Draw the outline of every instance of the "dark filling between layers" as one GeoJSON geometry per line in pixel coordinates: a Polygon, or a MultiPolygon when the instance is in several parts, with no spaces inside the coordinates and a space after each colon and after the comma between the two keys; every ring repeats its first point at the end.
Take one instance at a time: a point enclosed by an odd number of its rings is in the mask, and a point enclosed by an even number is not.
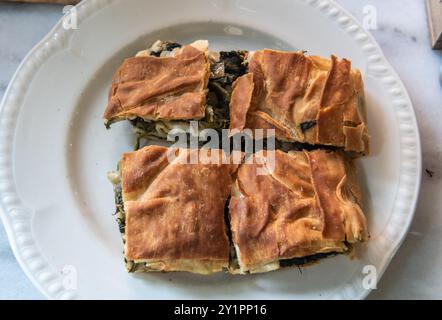
{"type": "Polygon", "coordinates": [[[301,131],[304,133],[309,129],[315,126],[316,125],[316,121],[314,120],[312,121],[307,121],[300,124],[301,131]]]}
{"type": "Polygon", "coordinates": [[[329,252],[331,253],[320,253],[308,256],[303,257],[295,258],[280,260],[279,262],[281,267],[301,266],[313,263],[325,258],[339,254],[340,253],[333,252],[329,252]]]}
{"type": "Polygon", "coordinates": [[[169,41],[164,41],[161,46],[160,50],[156,51],[151,51],[150,54],[151,56],[160,57],[161,53],[164,51],[169,51],[169,52],[176,48],[181,48],[182,46],[181,44],[169,41]]]}
{"type": "Polygon", "coordinates": [[[305,143],[297,142],[292,142],[276,140],[275,147],[275,149],[281,150],[285,152],[292,151],[301,151],[305,150],[308,151],[319,150],[336,151],[343,150],[341,149],[343,148],[334,146],[326,145],[313,145],[305,143]]]}
{"type": "MultiPolygon", "coordinates": [[[[114,189],[115,199],[116,210],[115,214],[121,236],[122,236],[123,244],[126,242],[125,237],[125,230],[126,224],[125,220],[126,216],[124,209],[124,205],[122,197],[122,192],[121,183],[119,183],[114,185],[114,189]]],[[[131,273],[136,272],[141,272],[150,270],[145,263],[137,263],[132,260],[129,260],[124,257],[124,261],[126,266],[127,271],[131,273]]]]}

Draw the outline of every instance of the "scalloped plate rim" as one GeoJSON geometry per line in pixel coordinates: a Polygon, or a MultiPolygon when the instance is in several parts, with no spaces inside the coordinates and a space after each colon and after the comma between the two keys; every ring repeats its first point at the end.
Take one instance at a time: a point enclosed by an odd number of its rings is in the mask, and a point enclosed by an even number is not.
{"type": "MultiPolygon", "coordinates": [[[[402,231],[401,237],[397,241],[391,254],[383,257],[382,269],[378,274],[379,281],[386,269],[405,239],[413,219],[415,212],[419,195],[422,175],[421,165],[422,165],[421,145],[418,126],[412,102],[406,89],[400,78],[394,69],[388,61],[379,45],[371,33],[362,28],[361,25],[351,13],[333,0],[325,0],[320,3],[330,3],[343,13],[368,36],[368,40],[375,48],[377,52],[385,63],[389,72],[395,77],[398,82],[404,96],[405,102],[410,108],[414,132],[416,140],[416,167],[417,169],[411,203],[408,209],[409,215],[405,226],[402,231]]],[[[7,101],[10,97],[12,88],[17,82],[17,78],[21,75],[26,64],[35,59],[36,54],[42,52],[46,43],[57,35],[69,32],[62,27],[63,21],[63,16],[54,26],[43,39],[38,42],[29,52],[21,62],[14,74],[5,92],[0,104],[0,124],[3,119],[7,101]]],[[[4,226],[13,252],[22,269],[34,285],[46,298],[51,299],[57,298],[47,290],[49,289],[43,287],[22,257],[22,253],[18,247],[15,233],[12,227],[13,218],[9,217],[3,208],[7,207],[2,199],[2,193],[0,190],[0,216],[4,226]]],[[[98,7],[98,11],[111,4],[116,0],[90,0],[81,2],[75,6],[77,9],[82,8],[86,9],[86,19],[90,17],[93,13],[88,6],[94,6],[98,7]]],[[[361,291],[359,295],[354,297],[358,299],[365,299],[372,289],[361,291]]],[[[42,59],[40,66],[53,54],[58,51],[53,49],[51,53],[42,59]]],[[[314,0],[297,0],[312,5],[320,1],[314,0]]],[[[4,131],[0,126],[0,134],[4,131]]],[[[68,296],[68,298],[75,298],[75,296],[68,296]]],[[[16,105],[13,107],[17,108],[20,106],[16,105]]],[[[315,10],[320,10],[316,6],[315,10]]]]}

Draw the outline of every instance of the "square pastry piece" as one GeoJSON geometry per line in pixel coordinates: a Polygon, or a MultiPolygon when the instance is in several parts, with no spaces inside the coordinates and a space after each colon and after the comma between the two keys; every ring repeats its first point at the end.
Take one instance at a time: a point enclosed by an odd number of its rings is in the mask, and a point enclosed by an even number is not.
{"type": "Polygon", "coordinates": [[[233,90],[230,105],[230,129],[241,131],[246,128],[253,129],[275,129],[277,140],[331,146],[360,155],[369,154],[369,137],[366,125],[363,81],[359,70],[351,69],[351,62],[345,59],[340,60],[333,56],[329,59],[305,55],[301,52],[285,52],[264,49],[248,54],[249,65],[248,73],[237,79],[233,86],[233,90]]]}
{"type": "Polygon", "coordinates": [[[358,186],[353,165],[338,153],[320,150],[309,152],[305,151],[287,153],[276,151],[275,157],[265,157],[263,153],[256,154],[254,164],[244,164],[240,166],[233,189],[229,207],[232,238],[238,260],[230,266],[233,273],[252,273],[265,272],[277,269],[281,266],[302,265],[331,254],[349,253],[354,243],[367,240],[369,236],[365,217],[361,209],[361,196],[358,186]]]}
{"type": "Polygon", "coordinates": [[[169,121],[176,120],[195,120],[202,119],[205,115],[206,91],[210,72],[208,54],[207,41],[198,41],[190,45],[183,46],[172,43],[159,41],[151,49],[139,52],[136,56],[126,59],[114,74],[109,92],[109,100],[103,116],[105,124],[109,126],[112,122],[125,119],[150,121],[161,120],[169,121]]]}
{"type": "Polygon", "coordinates": [[[103,116],[105,125],[108,127],[114,122],[125,119],[131,122],[138,137],[149,138],[166,139],[169,132],[175,128],[190,132],[189,121],[198,120],[198,126],[200,130],[211,128],[219,130],[229,128],[229,105],[233,82],[247,70],[244,61],[247,51],[208,51],[208,40],[198,40],[188,45],[182,46],[178,43],[158,40],[148,49],[140,52],[134,57],[126,59],[113,76],[112,84],[109,93],[109,100],[103,116]]]}
{"type": "MultiPolygon", "coordinates": [[[[122,192],[125,220],[125,255],[129,271],[185,271],[203,274],[217,272],[228,267],[229,261],[229,242],[225,220],[225,205],[229,196],[237,165],[225,164],[192,164],[187,161],[205,155],[206,150],[169,149],[157,146],[149,146],[134,152],[125,153],[120,163],[122,192]]],[[[219,150],[210,150],[211,154],[223,152],[219,150]]]]}

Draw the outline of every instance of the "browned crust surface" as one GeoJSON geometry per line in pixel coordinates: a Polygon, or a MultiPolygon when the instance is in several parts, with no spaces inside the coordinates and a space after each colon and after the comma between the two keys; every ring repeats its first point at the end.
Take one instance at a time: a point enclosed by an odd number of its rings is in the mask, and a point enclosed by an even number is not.
{"type": "Polygon", "coordinates": [[[174,120],[197,119],[203,118],[205,114],[205,107],[206,91],[209,74],[209,64],[206,53],[191,46],[185,46],[173,57],[138,56],[126,59],[113,76],[112,85],[109,91],[109,99],[103,117],[106,122],[116,120],[138,117],[148,120],[174,120]]]}
{"type": "Polygon", "coordinates": [[[255,129],[275,129],[277,138],[281,140],[301,142],[316,145],[329,145],[343,148],[344,150],[368,155],[370,140],[366,126],[363,83],[359,70],[351,69],[351,62],[345,59],[340,60],[333,56],[329,60],[314,56],[307,56],[299,52],[284,52],[265,49],[257,51],[253,55],[249,64],[249,73],[236,80],[233,91],[230,105],[231,123],[230,129],[242,130],[246,128],[255,129]],[[315,123],[310,127],[302,131],[302,125],[306,123],[315,123]]]}
{"type": "MultiPolygon", "coordinates": [[[[229,164],[184,164],[182,160],[197,156],[202,157],[204,150],[175,150],[157,146],[149,146],[134,152],[124,154],[121,164],[123,197],[126,216],[126,240],[125,255],[128,260],[153,262],[164,271],[174,271],[183,270],[201,273],[220,271],[222,267],[227,267],[229,259],[229,246],[224,219],[224,207],[230,192],[237,165],[229,164]],[[167,156],[175,153],[175,159],[170,163],[167,156]],[[204,264],[206,270],[196,270],[204,264]],[[196,269],[192,270],[192,260],[196,269]]],[[[217,149],[210,152],[222,152],[217,149]]]]}
{"type": "Polygon", "coordinates": [[[244,164],[239,168],[230,205],[230,218],[233,241],[237,249],[239,261],[244,272],[279,260],[330,252],[343,252],[347,250],[346,242],[351,243],[368,240],[366,220],[360,206],[361,200],[352,162],[346,160],[338,153],[322,151],[285,153],[277,150],[273,172],[269,160],[258,154],[263,164],[244,164]],[[258,174],[257,169],[269,171],[266,175],[258,174]]]}

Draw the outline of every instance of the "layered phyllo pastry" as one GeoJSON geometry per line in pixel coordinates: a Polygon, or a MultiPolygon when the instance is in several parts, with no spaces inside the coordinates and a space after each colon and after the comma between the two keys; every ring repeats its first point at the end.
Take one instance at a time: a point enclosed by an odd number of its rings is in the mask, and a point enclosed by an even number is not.
{"type": "Polygon", "coordinates": [[[232,84],[237,78],[245,73],[246,68],[244,62],[246,51],[209,51],[207,40],[199,40],[187,45],[183,45],[168,41],[156,41],[149,49],[141,51],[133,57],[126,59],[114,74],[109,92],[108,102],[103,116],[106,127],[119,120],[129,120],[134,127],[137,134],[142,137],[166,139],[169,132],[175,128],[189,132],[189,121],[198,121],[198,130],[210,128],[219,130],[229,128],[229,106],[232,84]]]}
{"type": "Polygon", "coordinates": [[[119,164],[119,169],[112,178],[115,185],[117,217],[125,244],[124,249],[127,271],[132,272],[163,271],[184,271],[202,274],[208,274],[229,268],[230,244],[227,234],[228,228],[225,222],[225,209],[238,165],[232,164],[230,160],[222,161],[210,161],[216,152],[216,159],[222,159],[226,155],[220,150],[175,149],[156,146],[149,146],[137,151],[124,154],[119,164]]]}
{"type": "Polygon", "coordinates": [[[167,271],[182,271],[204,274],[225,271],[235,274],[260,273],[294,265],[308,265],[326,257],[353,253],[357,243],[367,241],[369,237],[356,171],[355,158],[369,154],[370,140],[367,128],[363,81],[359,70],[352,68],[351,61],[333,56],[329,59],[307,55],[303,52],[288,52],[265,49],[256,51],[210,51],[206,40],[199,40],[187,45],[169,41],[157,41],[149,48],[124,61],[113,76],[107,107],[103,116],[106,127],[117,121],[129,120],[137,136],[136,151],[124,153],[118,165],[118,170],[108,175],[114,186],[117,219],[123,239],[126,267],[129,272],[167,271]],[[139,140],[166,139],[175,128],[193,135],[190,124],[197,120],[198,129],[230,129],[228,136],[250,134],[254,140],[242,140],[236,147],[220,143],[225,150],[201,148],[199,144],[177,148],[151,145],[140,149],[139,140]],[[248,150],[246,142],[272,142],[258,138],[257,130],[274,132],[277,143],[263,143],[261,150],[248,150]]]}
{"type": "Polygon", "coordinates": [[[322,58],[315,56],[307,56],[302,52],[292,52],[276,51],[267,49],[248,53],[248,72],[235,81],[230,103],[230,130],[242,131],[246,128],[251,129],[274,129],[278,140],[318,146],[334,147],[358,155],[368,154],[370,140],[366,124],[366,117],[363,82],[359,70],[353,69],[349,60],[333,56],[329,59],[322,58]]]}
{"type": "Polygon", "coordinates": [[[321,150],[316,151],[288,152],[276,151],[274,157],[265,156],[265,152],[256,153],[254,162],[242,164],[238,170],[237,178],[234,184],[229,207],[229,216],[232,240],[236,255],[231,261],[231,273],[252,273],[265,272],[292,265],[304,265],[331,255],[351,253],[355,243],[366,241],[369,236],[366,219],[362,210],[362,201],[353,162],[343,157],[340,153],[321,150]]]}
{"type": "Polygon", "coordinates": [[[353,162],[343,157],[341,153],[321,150],[286,153],[278,150],[270,157],[267,150],[252,155],[253,159],[242,160],[241,156],[235,156],[240,165],[235,163],[231,154],[228,158],[222,150],[191,149],[177,149],[155,146],[149,146],[134,152],[124,154],[114,178],[118,220],[125,244],[124,249],[127,271],[132,272],[161,271],[185,271],[204,274],[227,270],[234,274],[265,272],[292,265],[305,265],[331,255],[351,253],[355,243],[366,241],[369,237],[366,220],[362,210],[362,201],[353,162]],[[209,158],[216,153],[215,162],[205,161],[204,156],[209,158]],[[200,159],[195,164],[190,161],[191,157],[200,159]]]}

